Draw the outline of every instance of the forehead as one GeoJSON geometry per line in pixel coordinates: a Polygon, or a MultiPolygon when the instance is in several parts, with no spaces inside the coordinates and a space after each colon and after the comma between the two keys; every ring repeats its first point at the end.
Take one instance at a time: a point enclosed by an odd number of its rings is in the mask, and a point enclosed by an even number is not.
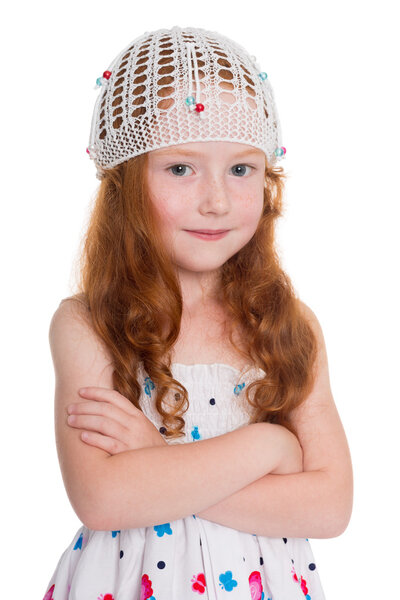
{"type": "Polygon", "coordinates": [[[183,156],[208,159],[208,157],[237,158],[247,157],[264,159],[265,155],[263,151],[251,145],[233,142],[215,141],[201,142],[173,145],[159,149],[154,150],[148,153],[150,158],[167,158],[171,156],[183,156]]]}

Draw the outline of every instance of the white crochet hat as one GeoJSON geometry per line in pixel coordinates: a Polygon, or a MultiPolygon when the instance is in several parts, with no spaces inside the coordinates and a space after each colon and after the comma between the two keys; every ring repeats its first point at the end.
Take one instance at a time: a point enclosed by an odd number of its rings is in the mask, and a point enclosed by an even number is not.
{"type": "Polygon", "coordinates": [[[103,171],[143,153],[160,148],[191,142],[212,141],[231,141],[250,145],[262,150],[271,165],[285,156],[286,150],[281,144],[281,129],[271,85],[266,73],[262,72],[254,56],[250,56],[242,46],[217,32],[197,28],[176,26],[171,29],[162,29],[145,33],[133,41],[118,55],[96,83],[96,89],[101,88],[94,110],[87,152],[96,165],[98,179],[102,178],[103,171]],[[197,88],[193,92],[193,79],[197,88]]]}

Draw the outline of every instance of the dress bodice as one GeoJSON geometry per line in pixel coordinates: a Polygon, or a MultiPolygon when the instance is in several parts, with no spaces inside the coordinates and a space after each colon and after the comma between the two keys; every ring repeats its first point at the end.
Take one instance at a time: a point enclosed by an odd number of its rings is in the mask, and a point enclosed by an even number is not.
{"type": "MultiPolygon", "coordinates": [[[[248,424],[253,409],[246,399],[245,386],[254,380],[262,378],[266,374],[263,370],[253,366],[244,367],[241,371],[229,365],[221,363],[187,365],[180,363],[171,363],[172,376],[188,390],[189,406],[183,416],[185,423],[184,430],[185,436],[174,440],[166,440],[173,444],[206,439],[226,433],[248,424]]],[[[162,419],[155,406],[155,385],[141,367],[142,389],[140,404],[143,412],[162,433],[162,419]]],[[[173,405],[176,401],[174,392],[170,390],[163,401],[168,405],[173,405]]],[[[249,397],[255,392],[253,388],[249,397]]]]}

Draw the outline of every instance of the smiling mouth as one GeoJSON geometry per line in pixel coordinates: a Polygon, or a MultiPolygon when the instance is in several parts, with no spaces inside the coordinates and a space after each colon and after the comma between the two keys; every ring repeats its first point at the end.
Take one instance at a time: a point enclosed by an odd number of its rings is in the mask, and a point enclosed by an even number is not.
{"type": "Polygon", "coordinates": [[[230,230],[185,230],[193,236],[200,239],[207,241],[216,241],[224,237],[228,234],[230,230]],[[207,233],[207,231],[211,231],[211,233],[207,233]]]}
{"type": "Polygon", "coordinates": [[[218,234],[226,232],[230,230],[216,230],[206,229],[203,229],[199,230],[185,230],[187,231],[195,233],[208,234],[218,234]]]}

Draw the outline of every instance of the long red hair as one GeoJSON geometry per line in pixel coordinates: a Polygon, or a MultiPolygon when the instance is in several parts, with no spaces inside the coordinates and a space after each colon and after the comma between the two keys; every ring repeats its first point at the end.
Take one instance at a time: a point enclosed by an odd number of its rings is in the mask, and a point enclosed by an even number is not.
{"type": "MultiPolygon", "coordinates": [[[[114,367],[113,387],[140,409],[141,385],[138,380],[138,369],[140,362],[156,386],[155,404],[166,430],[165,437],[172,439],[184,436],[184,414],[190,404],[186,388],[172,377],[170,352],[179,336],[183,305],[179,281],[174,267],[161,239],[146,180],[147,154],[141,154],[106,171],[98,189],[80,254],[78,290],[70,297],[85,303],[91,326],[107,347],[114,367]],[[164,410],[162,400],[170,389],[180,394],[172,410],[164,410]]],[[[282,214],[282,200],[285,175],[282,167],[270,166],[266,160],[263,210],[256,232],[250,241],[220,268],[220,283],[218,300],[225,309],[229,326],[229,337],[236,350],[266,372],[266,376],[245,387],[246,399],[255,408],[250,422],[270,422],[280,424],[295,432],[288,418],[290,412],[302,403],[312,389],[317,346],[315,336],[304,315],[288,275],[282,269],[275,246],[275,223],[282,214]],[[237,348],[232,337],[233,330],[240,331],[244,350],[237,348]],[[252,401],[248,393],[254,388],[254,395],[252,401]]]]}

